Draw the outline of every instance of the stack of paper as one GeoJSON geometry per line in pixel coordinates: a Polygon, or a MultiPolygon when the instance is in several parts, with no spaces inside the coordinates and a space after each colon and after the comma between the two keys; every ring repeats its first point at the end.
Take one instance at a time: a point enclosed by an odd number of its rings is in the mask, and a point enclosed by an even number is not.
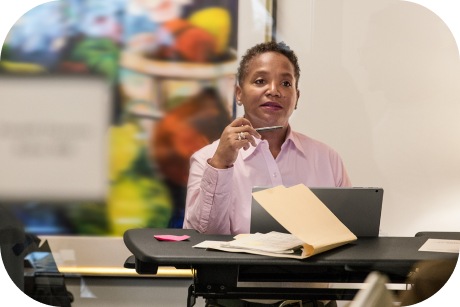
{"type": "Polygon", "coordinates": [[[266,234],[259,233],[253,234],[238,235],[235,240],[227,242],[219,241],[205,241],[194,246],[196,248],[208,248],[231,252],[243,252],[269,256],[289,258],[304,258],[308,256],[305,247],[305,243],[300,240],[292,234],[281,233],[277,232],[271,232],[266,234]]]}
{"type": "Polygon", "coordinates": [[[273,232],[266,234],[250,234],[236,237],[234,241],[226,242],[206,241],[194,246],[198,248],[209,248],[233,252],[244,252],[279,257],[298,258],[302,259],[326,251],[358,239],[305,185],[300,184],[289,188],[279,186],[253,193],[253,197],[291,234],[285,234],[273,232]]]}

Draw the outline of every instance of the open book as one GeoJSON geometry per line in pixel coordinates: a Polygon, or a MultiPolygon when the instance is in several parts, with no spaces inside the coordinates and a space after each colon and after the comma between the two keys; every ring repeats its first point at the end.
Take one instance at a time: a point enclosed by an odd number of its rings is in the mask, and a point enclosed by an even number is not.
{"type": "Polygon", "coordinates": [[[227,242],[211,241],[205,241],[193,247],[198,248],[208,248],[232,252],[243,252],[270,256],[302,259],[329,250],[356,240],[357,238],[305,185],[300,184],[289,188],[281,186],[252,193],[253,197],[286,229],[291,233],[287,234],[275,232],[238,235],[235,240],[227,242]]]}

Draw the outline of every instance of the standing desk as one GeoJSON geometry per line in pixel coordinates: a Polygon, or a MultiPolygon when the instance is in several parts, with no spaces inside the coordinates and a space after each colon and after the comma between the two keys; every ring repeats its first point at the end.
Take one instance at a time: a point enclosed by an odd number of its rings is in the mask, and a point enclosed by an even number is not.
{"type": "Polygon", "coordinates": [[[176,229],[154,229],[147,228],[126,230],[123,239],[125,244],[134,257],[134,268],[138,274],[156,274],[159,266],[171,266],[181,269],[191,269],[193,273],[193,283],[189,288],[187,306],[194,306],[196,297],[211,298],[272,299],[317,299],[352,300],[360,287],[349,287],[357,283],[363,283],[368,274],[373,271],[378,271],[387,275],[391,283],[404,284],[414,265],[420,261],[458,258],[458,254],[417,251],[428,240],[428,236],[362,238],[340,247],[302,260],[285,258],[279,258],[243,253],[234,253],[212,250],[197,249],[191,247],[205,240],[229,241],[233,239],[231,235],[216,235],[200,234],[194,230],[176,229]],[[161,234],[182,235],[190,235],[189,240],[177,242],[158,241],[152,236],[161,234]]]}

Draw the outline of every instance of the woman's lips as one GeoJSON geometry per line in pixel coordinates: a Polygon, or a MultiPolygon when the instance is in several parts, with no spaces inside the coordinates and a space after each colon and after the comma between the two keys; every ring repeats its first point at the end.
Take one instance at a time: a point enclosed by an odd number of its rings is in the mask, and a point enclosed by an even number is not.
{"type": "Polygon", "coordinates": [[[273,109],[282,109],[282,106],[280,104],[273,102],[266,102],[261,105],[261,107],[273,109]]]}

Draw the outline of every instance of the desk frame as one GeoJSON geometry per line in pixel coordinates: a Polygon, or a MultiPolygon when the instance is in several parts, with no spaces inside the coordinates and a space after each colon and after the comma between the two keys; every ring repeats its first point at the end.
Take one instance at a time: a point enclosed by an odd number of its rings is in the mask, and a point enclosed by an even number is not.
{"type": "Polygon", "coordinates": [[[135,258],[135,268],[138,274],[156,274],[159,266],[173,266],[179,269],[192,269],[194,278],[188,294],[187,306],[194,306],[196,297],[211,298],[274,299],[305,299],[352,300],[361,287],[352,288],[339,285],[362,284],[369,273],[373,271],[378,271],[386,275],[391,283],[404,285],[408,275],[413,267],[418,261],[442,259],[451,259],[459,255],[417,251],[428,238],[424,236],[416,237],[395,237],[361,238],[354,242],[303,260],[270,257],[243,253],[232,253],[192,248],[192,246],[206,240],[230,241],[233,237],[224,235],[205,235],[192,230],[174,229],[132,229],[124,233],[124,242],[135,258]],[[181,242],[162,242],[152,238],[156,234],[189,235],[191,239],[181,242]],[[323,285],[329,283],[336,284],[336,288],[328,288],[323,285]]]}

